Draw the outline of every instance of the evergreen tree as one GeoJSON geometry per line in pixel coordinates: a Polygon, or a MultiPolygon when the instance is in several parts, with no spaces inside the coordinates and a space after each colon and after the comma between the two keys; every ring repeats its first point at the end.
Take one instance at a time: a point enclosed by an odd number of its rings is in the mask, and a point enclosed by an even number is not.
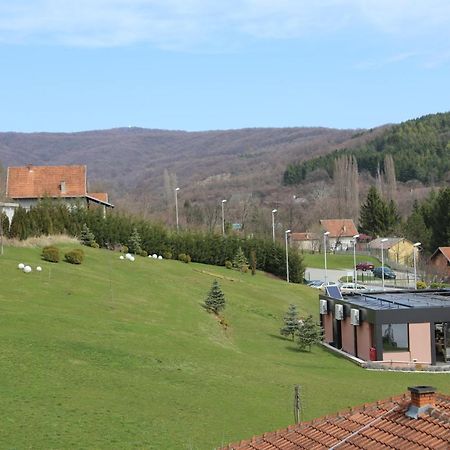
{"type": "Polygon", "coordinates": [[[450,187],[447,187],[440,190],[437,195],[432,207],[430,220],[431,230],[431,251],[434,251],[437,247],[444,246],[450,246],[450,187]]]}
{"type": "Polygon", "coordinates": [[[290,336],[294,341],[295,334],[298,330],[299,322],[298,313],[296,305],[290,304],[288,310],[285,315],[283,320],[285,325],[280,329],[280,334],[287,337],[290,336]]]}
{"type": "Polygon", "coordinates": [[[365,203],[361,206],[360,217],[360,227],[363,232],[372,236],[382,236],[391,233],[399,221],[399,216],[396,209],[395,203],[392,201],[388,204],[381,198],[376,188],[373,185],[369,190],[365,203]]]}
{"type": "Polygon", "coordinates": [[[251,272],[253,276],[256,275],[256,270],[257,264],[256,253],[255,249],[252,249],[250,254],[251,264],[251,272]]]}
{"type": "Polygon", "coordinates": [[[81,231],[80,237],[80,241],[81,241],[83,245],[90,246],[90,247],[95,246],[96,243],[94,234],[92,233],[86,223],[85,223],[81,231]]]}
{"type": "Polygon", "coordinates": [[[29,218],[27,213],[25,209],[19,206],[15,212],[11,224],[9,236],[13,238],[17,238],[21,240],[24,240],[28,238],[30,234],[30,228],[29,218]]]}
{"type": "Polygon", "coordinates": [[[421,242],[423,248],[429,249],[430,245],[431,231],[426,225],[422,211],[422,209],[416,199],[413,205],[413,209],[411,214],[408,218],[404,226],[404,233],[406,238],[413,242],[421,242]]]}
{"type": "Polygon", "coordinates": [[[139,254],[142,250],[141,245],[141,237],[136,227],[135,226],[129,240],[129,248],[131,252],[135,254],[139,254]]]}
{"type": "Polygon", "coordinates": [[[248,261],[241,247],[239,247],[237,252],[234,258],[233,259],[233,267],[237,268],[241,272],[245,271],[248,267],[248,261]]]}
{"type": "Polygon", "coordinates": [[[318,344],[322,341],[323,331],[322,327],[317,323],[313,319],[312,315],[309,315],[308,317],[300,321],[298,325],[297,338],[298,345],[301,351],[302,350],[308,349],[310,352],[312,345],[318,344]]]}
{"type": "Polygon", "coordinates": [[[203,307],[209,311],[217,314],[225,308],[225,297],[223,293],[217,280],[214,280],[210,290],[204,302],[203,307]]]}

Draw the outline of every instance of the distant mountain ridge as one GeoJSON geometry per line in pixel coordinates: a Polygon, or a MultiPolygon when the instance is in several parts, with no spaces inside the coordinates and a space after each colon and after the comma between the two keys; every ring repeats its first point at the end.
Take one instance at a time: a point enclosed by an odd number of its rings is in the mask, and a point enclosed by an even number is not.
{"type": "Polygon", "coordinates": [[[284,184],[293,185],[303,182],[308,174],[318,169],[325,169],[332,177],[334,158],[346,154],[350,154],[356,157],[360,171],[370,172],[374,177],[379,169],[383,170],[383,163],[386,155],[391,155],[395,163],[396,175],[398,180],[402,182],[413,180],[418,180],[426,184],[443,181],[450,175],[450,113],[438,113],[407,121],[391,127],[381,134],[371,139],[366,143],[348,148],[343,148],[334,152],[304,161],[289,164],[283,176],[284,184]]]}
{"type": "Polygon", "coordinates": [[[144,193],[148,202],[158,204],[164,194],[164,169],[176,175],[178,185],[198,195],[201,189],[206,197],[212,183],[218,182],[221,188],[230,192],[238,190],[267,192],[280,186],[283,170],[290,161],[308,158],[326,153],[346,143],[355,134],[355,130],[338,130],[323,128],[261,128],[199,132],[155,130],[138,128],[119,128],[109,130],[68,133],[0,133],[0,162],[5,166],[32,164],[41,165],[86,164],[88,168],[88,178],[92,184],[102,184],[115,198],[128,197],[141,198],[144,193]]]}

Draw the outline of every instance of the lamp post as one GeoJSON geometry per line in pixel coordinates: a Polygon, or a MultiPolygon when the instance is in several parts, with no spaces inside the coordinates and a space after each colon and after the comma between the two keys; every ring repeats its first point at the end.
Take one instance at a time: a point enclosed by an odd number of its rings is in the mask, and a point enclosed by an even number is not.
{"type": "Polygon", "coordinates": [[[179,230],[179,223],[178,206],[178,193],[180,189],[179,187],[176,187],[174,191],[175,191],[175,201],[176,219],[176,225],[177,233],[179,230]]]}
{"type": "Polygon", "coordinates": [[[414,273],[414,289],[417,290],[417,269],[416,252],[421,244],[420,242],[415,242],[417,243],[413,244],[413,255],[414,273]]]}
{"type": "Polygon", "coordinates": [[[385,290],[385,286],[384,267],[384,242],[388,241],[388,239],[387,238],[383,238],[382,240],[381,238],[381,255],[382,273],[382,286],[383,290],[385,290]]]}
{"type": "Polygon", "coordinates": [[[277,213],[277,209],[273,209],[272,212],[272,232],[273,242],[275,242],[275,213],[277,213]]]}
{"type": "Polygon", "coordinates": [[[224,209],[224,205],[227,201],[228,200],[224,199],[221,201],[222,215],[222,231],[224,237],[225,235],[225,226],[224,209]]]}
{"type": "Polygon", "coordinates": [[[327,285],[327,241],[327,236],[331,233],[328,231],[323,233],[324,245],[324,265],[325,273],[324,277],[325,285],[327,285]]]}
{"type": "Polygon", "coordinates": [[[290,232],[291,234],[291,230],[290,229],[285,231],[285,238],[286,256],[286,280],[289,284],[289,266],[288,249],[288,236],[290,232]]]}
{"type": "Polygon", "coordinates": [[[356,288],[357,278],[356,259],[356,242],[360,235],[358,234],[357,234],[353,236],[353,251],[354,269],[354,280],[355,286],[356,288]]]}

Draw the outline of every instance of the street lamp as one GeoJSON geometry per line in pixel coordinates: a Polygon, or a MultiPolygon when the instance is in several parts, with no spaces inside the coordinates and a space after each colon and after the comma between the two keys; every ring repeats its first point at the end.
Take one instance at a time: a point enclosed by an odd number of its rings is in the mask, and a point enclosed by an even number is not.
{"type": "Polygon", "coordinates": [[[388,239],[387,238],[383,238],[382,240],[381,238],[381,255],[382,273],[382,286],[383,290],[385,290],[385,286],[384,267],[384,242],[388,241],[388,239]]]}
{"type": "Polygon", "coordinates": [[[177,233],[179,230],[179,223],[178,206],[178,193],[180,189],[179,187],[176,187],[174,191],[175,191],[175,200],[176,218],[176,225],[177,233]]]}
{"type": "Polygon", "coordinates": [[[225,226],[224,209],[224,205],[227,201],[228,200],[224,199],[221,201],[222,215],[222,231],[224,237],[225,235],[225,226]]]}
{"type": "Polygon", "coordinates": [[[353,236],[353,250],[354,268],[354,280],[355,286],[356,288],[357,278],[356,259],[356,242],[360,235],[358,234],[357,234],[353,236]]]}
{"type": "Polygon", "coordinates": [[[421,244],[420,242],[415,242],[417,243],[413,244],[413,254],[414,272],[414,289],[417,290],[417,268],[416,263],[417,265],[416,258],[416,252],[421,244]]]}
{"type": "Polygon", "coordinates": [[[324,274],[325,281],[325,285],[327,285],[327,246],[326,242],[327,236],[331,233],[328,231],[323,233],[323,237],[324,241],[323,246],[324,244],[324,262],[325,276],[324,274]]]}
{"type": "Polygon", "coordinates": [[[272,212],[272,232],[273,242],[275,242],[275,213],[277,213],[277,209],[273,209],[272,212]]]}
{"type": "Polygon", "coordinates": [[[291,234],[291,230],[290,229],[285,231],[285,238],[286,256],[286,280],[289,284],[289,267],[288,250],[288,236],[290,232],[291,234]]]}

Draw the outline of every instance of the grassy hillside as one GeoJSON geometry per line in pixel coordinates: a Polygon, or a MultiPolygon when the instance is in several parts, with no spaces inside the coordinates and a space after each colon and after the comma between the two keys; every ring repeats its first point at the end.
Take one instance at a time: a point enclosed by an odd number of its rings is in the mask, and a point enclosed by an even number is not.
{"type": "Polygon", "coordinates": [[[281,318],[289,303],[295,302],[303,312],[317,312],[317,292],[304,286],[290,285],[260,273],[254,277],[215,267],[138,258],[135,263],[119,260],[117,253],[88,249],[85,263],[79,267],[65,263],[51,264],[40,261],[40,249],[7,248],[0,260],[2,287],[0,294],[0,391],[3,417],[0,435],[0,448],[96,448],[207,449],[292,423],[292,392],[294,383],[302,385],[305,420],[364,402],[403,392],[410,384],[431,384],[450,394],[449,376],[405,373],[366,372],[318,347],[311,354],[298,352],[294,345],[278,336],[281,318]],[[214,318],[199,306],[214,278],[212,274],[227,278],[219,280],[229,303],[224,315],[230,327],[225,333],[214,318]],[[15,267],[20,262],[43,266],[43,273],[24,274],[15,267]]]}

